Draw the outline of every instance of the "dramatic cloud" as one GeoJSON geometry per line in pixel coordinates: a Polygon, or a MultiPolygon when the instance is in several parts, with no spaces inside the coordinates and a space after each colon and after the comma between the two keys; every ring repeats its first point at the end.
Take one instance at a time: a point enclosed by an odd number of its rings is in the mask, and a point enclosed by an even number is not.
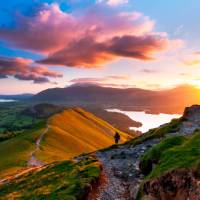
{"type": "Polygon", "coordinates": [[[22,80],[31,80],[35,83],[43,83],[50,82],[48,78],[48,77],[52,77],[54,78],[63,76],[61,74],[53,71],[48,70],[48,68],[41,66],[36,66],[34,65],[32,60],[28,59],[20,58],[16,58],[0,57],[0,78],[6,78],[9,76],[13,76],[17,79],[22,80]]]}
{"type": "Polygon", "coordinates": [[[130,36],[116,37],[106,41],[102,42],[97,42],[92,38],[85,38],[79,41],[75,41],[69,44],[67,48],[50,55],[49,57],[38,62],[45,64],[54,65],[75,66],[79,66],[79,67],[83,66],[88,68],[92,68],[100,65],[107,61],[113,60],[119,57],[126,57],[138,59],[143,60],[152,60],[153,58],[152,56],[155,52],[163,50],[167,45],[167,41],[162,38],[158,36],[146,35],[148,36],[135,37],[137,36],[130,36]]]}
{"type": "MultiPolygon", "coordinates": [[[[43,4],[36,12],[29,16],[17,15],[14,26],[10,27],[0,27],[0,39],[5,40],[16,47],[45,54],[47,57],[39,62],[52,65],[60,65],[76,67],[95,67],[116,59],[123,57],[142,60],[152,60],[155,54],[167,49],[171,42],[164,33],[157,33],[153,32],[154,22],[142,14],[137,12],[115,12],[109,7],[98,5],[92,7],[83,13],[68,13],[61,11],[57,4],[43,4]]],[[[122,0],[109,0],[110,3],[122,2],[122,0]]]]}

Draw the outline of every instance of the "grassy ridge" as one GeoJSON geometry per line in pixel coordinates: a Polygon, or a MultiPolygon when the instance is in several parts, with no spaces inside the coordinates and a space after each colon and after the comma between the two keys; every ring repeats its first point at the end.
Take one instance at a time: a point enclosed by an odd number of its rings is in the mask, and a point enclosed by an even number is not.
{"type": "Polygon", "coordinates": [[[141,159],[140,166],[140,168],[143,173],[144,174],[148,175],[152,170],[152,166],[155,164],[158,164],[163,152],[169,149],[182,144],[186,141],[186,138],[183,136],[174,136],[176,137],[171,137],[164,140],[159,144],[153,147],[148,151],[147,151],[141,159]]]}
{"type": "Polygon", "coordinates": [[[152,163],[156,164],[155,168],[151,171],[149,172],[147,177],[148,179],[157,177],[158,176],[172,170],[177,169],[183,169],[192,168],[198,166],[200,162],[200,132],[198,131],[193,135],[189,137],[177,136],[170,138],[167,139],[163,141],[159,144],[153,147],[153,148],[146,152],[141,161],[141,166],[143,170],[147,167],[147,163],[152,163]]]}
{"type": "Polygon", "coordinates": [[[91,187],[91,183],[95,181],[99,177],[100,173],[100,164],[93,158],[88,157],[84,160],[76,163],[69,161],[58,162],[47,167],[39,171],[37,170],[33,172],[26,174],[22,175],[10,182],[11,183],[0,186],[0,199],[5,200],[10,199],[14,199],[35,200],[33,199],[42,200],[52,200],[57,199],[68,200],[83,199],[86,194],[87,190],[91,187]]]}
{"type": "Polygon", "coordinates": [[[36,155],[39,159],[46,163],[52,162],[52,161],[69,159],[82,153],[87,153],[102,148],[112,145],[114,143],[113,136],[117,130],[121,135],[121,142],[123,142],[130,138],[127,134],[122,132],[111,126],[111,125],[90,113],[78,108],[73,109],[68,109],[61,113],[57,114],[53,116],[49,119],[49,131],[45,135],[40,148],[36,155]]]}

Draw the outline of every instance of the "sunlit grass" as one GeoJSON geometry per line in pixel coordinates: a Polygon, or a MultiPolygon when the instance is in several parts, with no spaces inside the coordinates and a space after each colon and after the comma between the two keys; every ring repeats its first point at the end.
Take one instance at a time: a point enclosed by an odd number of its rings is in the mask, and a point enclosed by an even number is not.
{"type": "Polygon", "coordinates": [[[40,171],[36,170],[30,173],[22,175],[9,183],[2,186],[0,186],[0,199],[4,200],[11,199],[27,199],[31,200],[36,199],[45,199],[50,200],[57,199],[68,200],[83,199],[91,185],[95,181],[96,181],[100,174],[100,166],[99,162],[95,159],[90,157],[86,157],[83,161],[77,162],[68,161],[58,162],[49,166],[45,168],[40,171]]]}
{"type": "Polygon", "coordinates": [[[116,131],[120,132],[121,138],[121,142],[125,141],[130,138],[127,134],[120,131],[116,129],[111,125],[90,113],[79,108],[72,109],[68,109],[60,113],[53,116],[49,119],[49,131],[45,135],[42,141],[40,150],[36,154],[39,159],[46,163],[52,162],[52,161],[69,159],[80,154],[95,151],[95,150],[107,147],[114,143],[114,139],[113,137],[116,131]]]}

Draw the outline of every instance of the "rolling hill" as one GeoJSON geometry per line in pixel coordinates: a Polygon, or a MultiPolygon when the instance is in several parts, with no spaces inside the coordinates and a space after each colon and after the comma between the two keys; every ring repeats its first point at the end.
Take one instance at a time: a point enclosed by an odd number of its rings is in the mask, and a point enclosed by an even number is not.
{"type": "Polygon", "coordinates": [[[200,90],[193,86],[188,85],[184,85],[171,89],[159,91],[146,90],[137,88],[132,88],[122,89],[116,88],[102,87],[95,85],[76,85],[68,87],[64,88],[58,88],[48,89],[41,92],[33,96],[30,100],[38,102],[50,102],[48,101],[57,102],[70,106],[92,107],[113,108],[120,108],[126,110],[146,110],[152,113],[178,113],[183,114],[184,108],[200,102],[200,90]]]}
{"type": "Polygon", "coordinates": [[[30,160],[34,154],[35,159],[39,160],[42,164],[52,162],[59,160],[66,160],[83,153],[87,153],[102,148],[110,146],[114,143],[113,136],[117,130],[121,135],[121,142],[125,141],[131,138],[131,136],[118,130],[108,123],[92,114],[80,108],[72,108],[70,109],[66,109],[62,112],[53,115],[45,120],[42,121],[33,128],[29,130],[25,130],[21,133],[10,139],[1,142],[0,149],[0,156],[1,160],[0,165],[0,177],[10,174],[28,167],[30,160]]]}

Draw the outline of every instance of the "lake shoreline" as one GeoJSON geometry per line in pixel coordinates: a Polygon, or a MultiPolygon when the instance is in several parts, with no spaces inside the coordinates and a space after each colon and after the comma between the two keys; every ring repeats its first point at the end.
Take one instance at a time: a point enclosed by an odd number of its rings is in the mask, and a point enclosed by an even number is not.
{"type": "Polygon", "coordinates": [[[143,124],[142,125],[141,127],[129,127],[130,130],[139,131],[142,133],[144,133],[153,128],[155,128],[167,123],[169,123],[172,119],[177,118],[179,118],[183,115],[177,114],[167,114],[163,113],[155,114],[147,113],[149,112],[142,110],[144,111],[126,111],[118,109],[105,109],[109,112],[116,112],[124,114],[131,118],[131,119],[139,122],[143,124]]]}

